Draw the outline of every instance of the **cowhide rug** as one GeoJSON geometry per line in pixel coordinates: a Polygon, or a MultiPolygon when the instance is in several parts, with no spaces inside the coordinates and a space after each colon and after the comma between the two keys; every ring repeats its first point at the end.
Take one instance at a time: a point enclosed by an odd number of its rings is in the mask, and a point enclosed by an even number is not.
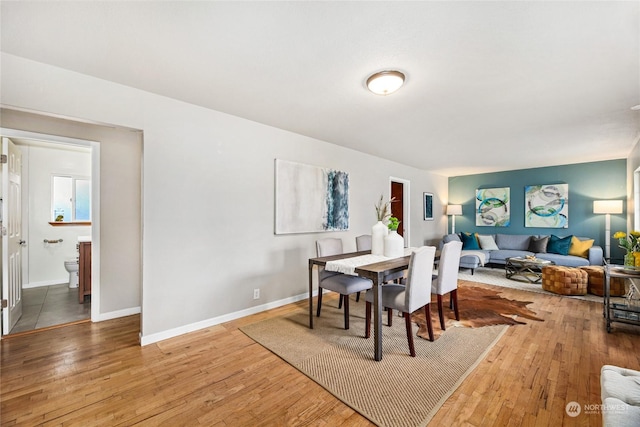
{"type": "MultiPolygon", "coordinates": [[[[544,321],[526,307],[532,301],[524,301],[512,300],[499,296],[500,292],[481,287],[466,285],[458,288],[458,297],[460,321],[456,321],[454,312],[449,307],[449,295],[444,296],[443,299],[446,327],[462,326],[473,328],[503,324],[510,325],[525,324],[527,323],[516,319],[520,317],[537,321],[544,321]]],[[[426,325],[424,309],[412,313],[412,320],[419,325],[418,336],[425,339],[429,339],[426,325]]],[[[442,334],[435,295],[431,305],[431,312],[434,335],[436,339],[442,334]]]]}

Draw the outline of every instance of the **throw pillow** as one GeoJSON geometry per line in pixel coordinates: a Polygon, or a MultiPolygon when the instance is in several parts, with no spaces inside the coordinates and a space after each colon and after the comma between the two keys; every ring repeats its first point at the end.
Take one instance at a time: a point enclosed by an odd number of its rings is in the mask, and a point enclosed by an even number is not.
{"type": "Polygon", "coordinates": [[[478,245],[477,234],[475,233],[466,233],[462,232],[461,235],[463,246],[462,250],[479,250],[480,248],[479,243],[478,245]]]}
{"type": "Polygon", "coordinates": [[[481,249],[486,250],[497,250],[499,249],[492,235],[477,235],[478,242],[481,249]]]}
{"type": "Polygon", "coordinates": [[[535,253],[547,253],[547,249],[549,238],[549,236],[546,236],[538,238],[534,236],[532,236],[529,244],[528,251],[535,253]]]}
{"type": "Polygon", "coordinates": [[[578,257],[588,258],[589,250],[594,244],[594,240],[592,239],[585,240],[581,240],[573,235],[569,251],[569,255],[580,256],[578,257]]]}
{"type": "Polygon", "coordinates": [[[553,253],[563,255],[568,255],[571,243],[573,236],[571,235],[563,238],[553,235],[551,235],[548,242],[547,249],[547,253],[553,253]]]}

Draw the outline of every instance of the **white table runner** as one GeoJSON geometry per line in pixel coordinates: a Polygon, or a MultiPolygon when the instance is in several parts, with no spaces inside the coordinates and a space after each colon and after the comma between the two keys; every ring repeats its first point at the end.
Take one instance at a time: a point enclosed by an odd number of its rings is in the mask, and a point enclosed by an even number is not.
{"type": "MultiPolygon", "coordinates": [[[[355,270],[359,266],[371,264],[388,260],[393,258],[382,256],[384,255],[374,255],[368,254],[355,257],[346,258],[333,261],[328,261],[325,266],[325,270],[343,273],[343,274],[356,275],[355,270]]],[[[404,248],[404,256],[410,255],[415,248],[404,248]]]]}

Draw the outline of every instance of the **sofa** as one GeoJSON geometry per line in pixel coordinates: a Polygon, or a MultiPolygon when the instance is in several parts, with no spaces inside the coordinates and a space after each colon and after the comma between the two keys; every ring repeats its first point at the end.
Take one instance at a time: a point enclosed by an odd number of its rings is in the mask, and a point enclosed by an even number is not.
{"type": "Polygon", "coordinates": [[[505,265],[508,258],[515,257],[535,256],[537,258],[551,261],[558,265],[569,267],[578,267],[592,265],[603,265],[603,251],[601,247],[593,244],[594,240],[589,238],[570,236],[561,237],[552,235],[502,234],[490,234],[467,233],[446,234],[440,242],[440,247],[450,241],[462,241],[463,247],[459,267],[474,270],[481,266],[505,265]]]}
{"type": "Polygon", "coordinates": [[[640,372],[635,370],[627,369],[611,365],[604,365],[601,370],[601,392],[602,406],[600,407],[602,414],[602,425],[605,427],[625,427],[638,426],[640,421],[640,372]]]}

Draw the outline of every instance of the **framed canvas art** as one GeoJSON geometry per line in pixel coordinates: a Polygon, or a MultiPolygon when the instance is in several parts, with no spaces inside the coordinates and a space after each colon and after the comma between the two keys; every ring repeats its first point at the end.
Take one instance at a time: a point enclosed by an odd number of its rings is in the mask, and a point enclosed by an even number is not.
{"type": "Polygon", "coordinates": [[[433,194],[431,193],[424,192],[423,195],[423,202],[424,220],[432,220],[434,219],[433,214],[433,194]]]}
{"type": "Polygon", "coordinates": [[[510,187],[504,187],[500,188],[476,189],[476,226],[507,227],[510,225],[510,187]]]}
{"type": "Polygon", "coordinates": [[[308,232],[341,231],[349,230],[349,176],[347,172],[276,159],[275,164],[275,234],[303,233],[308,232]]]}
{"type": "Polygon", "coordinates": [[[525,186],[525,227],[562,228],[568,228],[568,184],[551,184],[549,185],[537,185],[525,186]]]}

